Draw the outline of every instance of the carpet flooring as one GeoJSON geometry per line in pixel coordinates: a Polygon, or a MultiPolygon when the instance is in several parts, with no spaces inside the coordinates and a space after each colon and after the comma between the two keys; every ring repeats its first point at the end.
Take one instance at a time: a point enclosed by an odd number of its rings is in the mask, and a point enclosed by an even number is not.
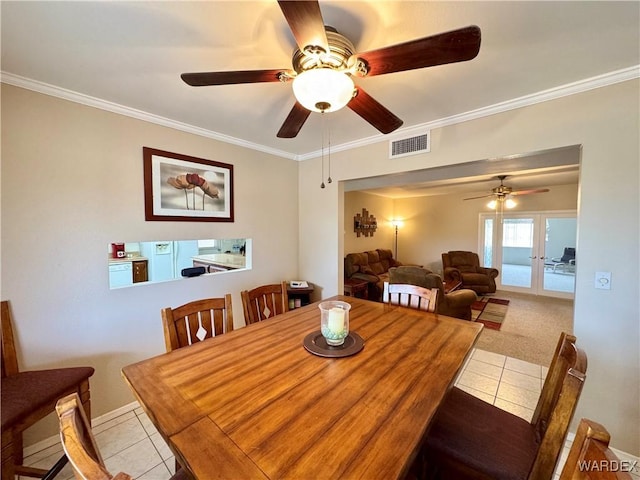
{"type": "Polygon", "coordinates": [[[483,323],[487,329],[500,330],[507,313],[508,306],[510,302],[509,300],[490,297],[480,297],[478,301],[474,302],[471,307],[472,311],[472,321],[483,323]]]}
{"type": "Polygon", "coordinates": [[[539,365],[548,366],[554,353],[557,342],[561,332],[573,333],[573,300],[561,299],[514,292],[499,291],[492,295],[487,295],[483,297],[505,299],[510,301],[508,310],[500,330],[484,328],[477,342],[476,347],[487,351],[505,355],[539,365]]]}

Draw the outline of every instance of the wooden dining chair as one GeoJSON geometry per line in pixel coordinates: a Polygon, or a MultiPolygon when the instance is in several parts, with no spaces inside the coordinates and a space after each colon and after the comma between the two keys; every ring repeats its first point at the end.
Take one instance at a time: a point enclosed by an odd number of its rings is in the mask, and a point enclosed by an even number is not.
{"type": "MultiPolygon", "coordinates": [[[[60,437],[63,449],[72,467],[74,475],[77,480],[134,480],[128,473],[120,472],[112,476],[106,468],[91,429],[90,423],[81,404],[79,397],[74,393],[58,400],[55,409],[58,416],[60,428],[60,437]]],[[[170,480],[188,480],[188,475],[183,468],[172,476],[170,480]]]]}
{"type": "Polygon", "coordinates": [[[84,411],[89,419],[91,414],[89,378],[95,373],[92,367],[77,367],[24,371],[19,371],[13,332],[11,311],[9,301],[1,301],[2,349],[1,404],[2,452],[2,478],[13,479],[15,475],[42,478],[48,471],[23,465],[23,431],[54,412],[57,400],[71,393],[79,395],[84,411]]]}
{"type": "Polygon", "coordinates": [[[260,286],[250,290],[246,290],[241,292],[245,321],[247,325],[271,318],[277,315],[287,312],[289,309],[288,302],[287,285],[284,281],[279,284],[273,284],[260,286]]]}
{"type": "Polygon", "coordinates": [[[610,436],[607,430],[600,424],[591,420],[582,418],[579,424],[569,453],[560,476],[560,480],[632,480],[631,475],[624,470],[624,465],[609,447],[610,436]]]}
{"type": "Polygon", "coordinates": [[[193,301],[176,308],[169,307],[162,309],[161,314],[163,323],[165,342],[167,352],[193,344],[208,338],[233,331],[233,323],[232,300],[231,294],[227,294],[222,298],[210,298],[193,301]]]}
{"type": "Polygon", "coordinates": [[[437,307],[438,289],[434,288],[429,289],[415,285],[405,284],[391,284],[388,282],[384,282],[383,297],[383,303],[388,303],[394,305],[398,305],[435,313],[437,307]]]}
{"type": "Polygon", "coordinates": [[[424,457],[428,479],[484,479],[503,480],[524,479],[528,480],[551,479],[564,444],[569,425],[573,416],[586,376],[587,359],[585,353],[575,345],[575,337],[562,332],[535,411],[530,422],[481,400],[455,387],[451,389],[443,401],[435,416],[425,440],[424,457]]]}

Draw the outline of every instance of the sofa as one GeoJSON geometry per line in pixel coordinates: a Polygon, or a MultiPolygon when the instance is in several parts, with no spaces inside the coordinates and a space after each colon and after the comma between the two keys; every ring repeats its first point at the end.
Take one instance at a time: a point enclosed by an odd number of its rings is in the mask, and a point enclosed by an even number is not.
{"type": "Polygon", "coordinates": [[[477,300],[477,295],[473,290],[467,289],[461,289],[445,294],[442,278],[438,275],[425,268],[414,266],[401,266],[389,268],[389,282],[394,284],[398,283],[415,285],[427,288],[434,288],[438,289],[438,294],[436,302],[436,313],[466,320],[471,320],[472,313],[471,308],[472,304],[477,300]]]}
{"type": "Polygon", "coordinates": [[[381,301],[384,283],[389,281],[389,276],[388,272],[390,268],[402,265],[393,258],[393,252],[389,249],[378,249],[360,253],[351,253],[347,254],[344,260],[344,274],[346,279],[353,278],[368,281],[368,299],[381,301]]]}
{"type": "Polygon", "coordinates": [[[479,263],[479,258],[477,254],[469,251],[450,251],[446,253],[442,253],[443,273],[445,282],[461,282],[464,289],[473,289],[477,294],[495,293],[496,289],[495,279],[499,273],[498,269],[492,268],[481,267],[479,263]]]}

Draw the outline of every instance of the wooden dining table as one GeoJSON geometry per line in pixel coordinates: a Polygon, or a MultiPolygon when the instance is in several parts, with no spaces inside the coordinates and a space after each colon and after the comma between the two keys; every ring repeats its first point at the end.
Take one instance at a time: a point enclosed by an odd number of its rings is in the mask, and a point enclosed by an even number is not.
{"type": "Polygon", "coordinates": [[[404,478],[417,454],[433,415],[468,357],[482,329],[482,325],[436,314],[345,296],[331,298],[351,303],[350,330],[361,337],[365,345],[359,352],[341,359],[310,354],[302,342],[311,333],[321,329],[318,302],[205,341],[127,366],[121,372],[143,408],[180,463],[195,479],[269,479],[284,478],[343,479],[347,478],[380,479],[404,478]]]}

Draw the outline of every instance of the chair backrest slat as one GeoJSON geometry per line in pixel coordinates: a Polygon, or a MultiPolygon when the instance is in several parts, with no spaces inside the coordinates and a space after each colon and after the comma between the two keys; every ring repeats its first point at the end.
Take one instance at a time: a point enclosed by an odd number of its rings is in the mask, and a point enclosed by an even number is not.
{"type": "MultiPolygon", "coordinates": [[[[213,331],[218,332],[224,331],[225,311],[221,310],[214,310],[207,313],[206,317],[206,322],[213,331]]],[[[205,323],[205,321],[202,322],[205,323]]]]}
{"type": "Polygon", "coordinates": [[[576,340],[574,336],[562,332],[535,411],[531,422],[540,440],[540,445],[528,479],[551,478],[564,444],[570,423],[572,419],[586,378],[587,360],[586,354],[575,345],[576,340]]]}
{"type": "Polygon", "coordinates": [[[601,480],[632,480],[631,475],[623,470],[623,464],[609,447],[610,436],[606,428],[594,421],[582,418],[579,423],[573,443],[560,476],[560,480],[584,480],[588,479],[601,480]]]}
{"type": "MultiPolygon", "coordinates": [[[[87,479],[96,480],[109,480],[113,478],[107,470],[92,433],[90,425],[78,395],[75,393],[59,399],[56,405],[56,410],[60,424],[60,435],[62,446],[71,465],[76,479],[81,480],[87,479]]],[[[132,480],[130,476],[120,472],[115,478],[126,480],[132,480]]]]}
{"type": "Polygon", "coordinates": [[[429,289],[415,285],[405,284],[390,284],[385,281],[383,293],[383,302],[395,305],[398,305],[425,311],[432,312],[436,311],[438,295],[438,289],[434,288],[429,289]]]}
{"type": "Polygon", "coordinates": [[[1,347],[1,365],[2,377],[14,375],[19,372],[13,333],[11,313],[9,303],[8,301],[1,301],[1,326],[2,330],[1,347]]]}
{"type": "Polygon", "coordinates": [[[226,294],[224,298],[212,298],[193,301],[176,308],[165,307],[161,312],[164,330],[166,350],[170,351],[193,344],[208,338],[233,331],[232,299],[230,294],[226,294]],[[204,335],[199,337],[199,333],[203,331],[204,335]]]}
{"type": "Polygon", "coordinates": [[[287,312],[289,308],[288,304],[287,285],[284,281],[279,284],[273,284],[260,286],[250,290],[241,291],[245,320],[247,325],[268,319],[280,314],[287,312]]]}

